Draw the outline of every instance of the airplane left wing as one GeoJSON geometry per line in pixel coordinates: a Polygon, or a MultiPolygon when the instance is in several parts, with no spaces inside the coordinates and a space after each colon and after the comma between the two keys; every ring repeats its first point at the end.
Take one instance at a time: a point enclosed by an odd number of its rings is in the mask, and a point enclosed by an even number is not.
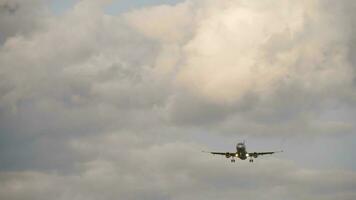
{"type": "Polygon", "coordinates": [[[282,152],[284,151],[273,151],[269,152],[255,152],[249,153],[247,154],[251,157],[255,157],[256,158],[260,155],[267,155],[277,153],[282,152]]]}

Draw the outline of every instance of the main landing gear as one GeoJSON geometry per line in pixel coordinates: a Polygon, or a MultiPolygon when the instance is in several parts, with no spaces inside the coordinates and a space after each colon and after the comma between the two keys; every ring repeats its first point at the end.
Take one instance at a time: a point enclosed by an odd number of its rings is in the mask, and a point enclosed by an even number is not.
{"type": "Polygon", "coordinates": [[[249,161],[251,164],[253,161],[252,157],[249,161]]]}
{"type": "Polygon", "coordinates": [[[235,163],[235,159],[231,159],[231,163],[235,163]]]}

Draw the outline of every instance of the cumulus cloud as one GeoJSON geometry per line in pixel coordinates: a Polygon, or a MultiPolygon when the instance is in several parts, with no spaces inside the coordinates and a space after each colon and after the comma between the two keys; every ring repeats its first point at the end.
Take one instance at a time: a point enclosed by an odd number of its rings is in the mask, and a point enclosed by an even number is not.
{"type": "MultiPolygon", "coordinates": [[[[220,198],[227,199],[235,197],[244,198],[281,199],[289,198],[294,199],[332,199],[336,198],[347,199],[353,199],[356,195],[353,189],[356,184],[355,179],[356,173],[341,170],[319,171],[300,168],[292,162],[275,159],[260,160],[253,165],[246,162],[237,164],[239,169],[222,159],[212,158],[208,155],[203,155],[195,150],[196,146],[184,143],[168,143],[161,145],[156,145],[145,148],[127,149],[123,152],[117,151],[114,158],[100,157],[95,160],[83,163],[79,166],[81,172],[69,175],[52,174],[37,172],[24,172],[2,173],[0,194],[1,198],[22,199],[28,198],[39,199],[65,199],[69,198],[84,199],[115,199],[119,198],[132,199],[144,198],[151,199],[211,199],[220,198]]],[[[81,142],[82,147],[76,147],[86,149],[99,154],[115,149],[119,143],[113,141],[115,136],[109,135],[106,142],[94,139],[81,142]]]]}
{"type": "Polygon", "coordinates": [[[335,29],[332,21],[329,21],[327,14],[320,10],[318,2],[286,2],[272,6],[270,2],[239,2],[234,4],[232,2],[228,8],[215,9],[209,8],[217,6],[212,3],[208,4],[206,10],[210,11],[203,15],[199,21],[194,37],[184,47],[186,59],[178,75],[178,80],[194,91],[202,94],[211,100],[220,103],[237,101],[247,94],[253,93],[263,97],[268,96],[282,86],[286,84],[296,83],[305,90],[312,93],[322,93],[331,88],[350,87],[353,78],[350,63],[347,57],[346,37],[345,33],[335,29]]]}
{"type": "MultiPolygon", "coordinates": [[[[142,9],[124,15],[131,25],[148,37],[160,42],[160,48],[154,65],[156,73],[171,78],[174,85],[173,91],[178,91],[170,97],[166,106],[168,120],[174,123],[192,125],[223,123],[225,127],[226,118],[236,124],[245,124],[246,119],[255,125],[247,127],[246,132],[262,132],[253,127],[280,129],[279,124],[270,123],[266,126],[259,120],[263,118],[269,122],[285,121],[292,133],[309,132],[323,132],[331,127],[332,132],[352,132],[353,124],[346,120],[325,122],[332,125],[323,125],[327,114],[335,110],[354,109],[349,103],[354,100],[354,65],[350,52],[354,50],[349,45],[354,39],[352,32],[354,26],[352,12],[340,5],[354,4],[346,1],[335,7],[331,7],[324,1],[298,2],[294,1],[282,2],[253,2],[239,1],[235,2],[225,1],[220,2],[206,1],[188,1],[174,6],[161,6],[142,9]],[[306,128],[299,131],[293,131],[307,122],[306,128]],[[162,18],[162,23],[156,23],[158,18],[162,18]]],[[[246,129],[243,127],[235,126],[230,129],[246,129]]]]}
{"type": "Polygon", "coordinates": [[[0,0],[0,24],[1,28],[0,37],[0,44],[2,44],[9,38],[18,35],[30,36],[32,32],[36,32],[39,29],[43,28],[42,25],[43,18],[49,14],[48,9],[43,5],[41,0],[31,0],[27,1],[19,0],[0,0]]]}
{"type": "Polygon", "coordinates": [[[161,5],[134,10],[117,16],[108,15],[103,11],[108,1],[79,1],[68,11],[60,15],[52,15],[44,1],[0,1],[0,25],[1,29],[0,68],[0,199],[142,199],[177,199],[242,198],[287,199],[354,199],[355,173],[352,169],[332,169],[328,170],[310,169],[292,161],[291,156],[284,159],[264,159],[251,166],[247,163],[226,166],[226,160],[203,155],[199,151],[205,146],[199,137],[205,133],[213,134],[220,139],[243,137],[243,135],[286,137],[295,133],[306,140],[312,137],[323,137],[324,133],[336,134],[335,138],[355,132],[355,85],[354,32],[353,1],[339,1],[336,6],[330,6],[328,1],[209,1],[191,0],[172,5],[161,5]]]}

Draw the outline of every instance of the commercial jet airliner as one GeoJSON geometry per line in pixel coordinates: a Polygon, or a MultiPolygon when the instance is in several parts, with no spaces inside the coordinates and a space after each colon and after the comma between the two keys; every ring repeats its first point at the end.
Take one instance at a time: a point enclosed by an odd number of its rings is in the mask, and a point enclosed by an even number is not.
{"type": "Polygon", "coordinates": [[[265,155],[272,154],[280,152],[284,152],[283,151],[279,151],[261,152],[252,152],[248,153],[246,150],[246,147],[245,142],[241,142],[243,143],[238,143],[236,146],[236,152],[208,152],[204,151],[202,152],[210,153],[214,155],[223,155],[227,158],[231,158],[231,162],[235,163],[235,158],[238,158],[242,160],[247,160],[245,159],[249,158],[249,162],[253,162],[253,158],[256,158],[261,155],[265,155]]]}

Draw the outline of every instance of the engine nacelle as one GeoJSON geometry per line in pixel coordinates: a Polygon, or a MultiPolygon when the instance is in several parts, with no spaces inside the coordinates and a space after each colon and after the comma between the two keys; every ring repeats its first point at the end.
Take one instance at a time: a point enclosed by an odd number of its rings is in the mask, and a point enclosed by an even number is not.
{"type": "Polygon", "coordinates": [[[255,158],[259,157],[258,156],[258,155],[255,151],[254,154],[253,152],[251,156],[255,158]]]}
{"type": "Polygon", "coordinates": [[[226,152],[225,155],[226,158],[230,158],[231,157],[230,153],[226,152]]]}

